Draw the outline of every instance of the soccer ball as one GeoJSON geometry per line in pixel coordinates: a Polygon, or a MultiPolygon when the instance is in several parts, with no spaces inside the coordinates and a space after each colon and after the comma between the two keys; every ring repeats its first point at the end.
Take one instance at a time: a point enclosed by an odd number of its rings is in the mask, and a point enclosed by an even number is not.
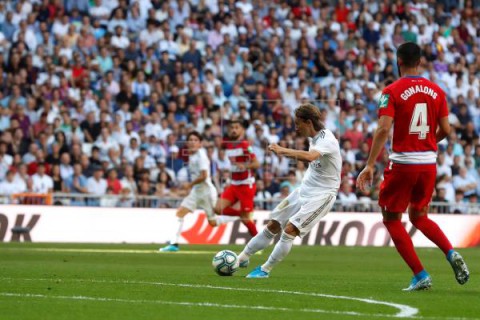
{"type": "Polygon", "coordinates": [[[215,255],[212,261],[212,265],[214,270],[218,275],[223,276],[229,276],[233,275],[233,273],[237,271],[239,267],[239,261],[237,255],[233,252],[229,250],[222,250],[215,255]]]}

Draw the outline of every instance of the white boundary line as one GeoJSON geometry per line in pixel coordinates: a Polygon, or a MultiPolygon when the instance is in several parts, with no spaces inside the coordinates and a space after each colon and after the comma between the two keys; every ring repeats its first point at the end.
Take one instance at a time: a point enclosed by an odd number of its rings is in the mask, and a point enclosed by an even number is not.
{"type": "MultiPolygon", "coordinates": [[[[29,298],[43,298],[62,299],[79,300],[102,301],[133,303],[151,303],[177,305],[186,305],[190,306],[228,308],[269,310],[313,313],[340,314],[356,316],[377,317],[412,318],[418,313],[418,309],[407,305],[369,299],[325,294],[310,292],[266,289],[255,289],[256,292],[296,295],[355,301],[372,304],[388,306],[397,309],[397,313],[393,315],[383,314],[371,314],[348,311],[340,311],[317,309],[297,309],[265,306],[259,305],[255,306],[249,305],[233,305],[204,302],[197,303],[159,300],[135,300],[99,297],[73,296],[60,296],[40,295],[27,293],[23,294],[22,293],[0,292],[0,296],[9,296],[29,298]]],[[[76,279],[49,279],[41,278],[37,279],[19,278],[1,278],[1,280],[10,281],[49,281],[103,283],[114,284],[134,284],[160,286],[168,286],[199,289],[228,290],[226,291],[252,291],[252,288],[238,288],[208,285],[186,284],[182,284],[158,282],[120,280],[116,281],[112,280],[76,279]]]]}
{"type": "MultiPolygon", "coordinates": [[[[370,317],[399,318],[419,319],[466,320],[472,320],[480,318],[452,317],[431,317],[417,316],[418,310],[411,306],[369,299],[360,298],[345,296],[340,296],[308,292],[280,290],[266,289],[254,289],[258,292],[309,296],[326,298],[358,301],[370,304],[386,305],[398,309],[398,313],[393,315],[383,314],[369,314],[350,311],[341,311],[317,309],[298,309],[257,305],[236,305],[205,302],[190,302],[159,300],[142,300],[100,297],[76,296],[61,296],[25,293],[0,292],[0,297],[34,298],[47,299],[78,300],[106,302],[135,303],[145,303],[199,307],[206,307],[232,309],[247,309],[279,311],[311,313],[331,314],[370,317]]],[[[250,291],[253,289],[205,285],[189,284],[181,284],[157,282],[120,280],[70,279],[40,278],[36,279],[30,278],[11,278],[5,277],[0,279],[4,281],[46,281],[77,282],[102,283],[113,284],[138,284],[142,285],[163,286],[184,287],[189,288],[226,290],[233,291],[250,291]]]]}
{"type": "Polygon", "coordinates": [[[25,298],[59,299],[64,300],[79,300],[88,301],[109,302],[132,303],[144,304],[146,303],[168,305],[190,306],[197,307],[211,307],[215,308],[259,310],[281,311],[298,312],[333,314],[337,314],[357,316],[386,316],[384,315],[377,315],[365,314],[354,312],[348,312],[334,311],[318,309],[295,309],[291,308],[275,307],[256,305],[239,305],[223,304],[204,302],[200,302],[196,303],[192,302],[172,301],[162,300],[138,300],[128,299],[110,298],[100,297],[78,296],[61,296],[37,294],[29,294],[31,293],[24,294],[18,293],[0,292],[0,296],[8,297],[25,298]]]}

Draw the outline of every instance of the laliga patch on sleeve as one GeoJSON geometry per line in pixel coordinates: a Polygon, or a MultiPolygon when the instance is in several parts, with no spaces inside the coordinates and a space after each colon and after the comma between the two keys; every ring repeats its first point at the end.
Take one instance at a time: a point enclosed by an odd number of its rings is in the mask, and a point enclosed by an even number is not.
{"type": "Polygon", "coordinates": [[[377,107],[381,108],[385,108],[387,107],[390,95],[388,94],[382,94],[379,101],[379,106],[377,107]]]}

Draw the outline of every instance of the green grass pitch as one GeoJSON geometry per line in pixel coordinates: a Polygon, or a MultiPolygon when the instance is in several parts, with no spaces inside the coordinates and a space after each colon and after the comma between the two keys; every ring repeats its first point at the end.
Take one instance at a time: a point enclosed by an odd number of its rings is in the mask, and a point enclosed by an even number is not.
{"type": "Polygon", "coordinates": [[[419,256],[434,280],[431,291],[407,293],[400,290],[408,285],[410,273],[394,248],[324,247],[295,246],[288,257],[272,273],[270,279],[246,279],[244,275],[267,258],[271,249],[253,257],[247,270],[242,269],[231,277],[219,277],[213,271],[210,263],[215,253],[223,249],[240,252],[241,246],[182,246],[182,251],[177,253],[157,253],[158,245],[100,245],[77,244],[0,243],[0,320],[55,319],[136,319],[209,319],[303,319],[390,319],[396,316],[418,319],[480,319],[480,248],[460,250],[470,268],[471,280],[463,287],[456,283],[450,266],[439,249],[418,249],[419,256]]]}

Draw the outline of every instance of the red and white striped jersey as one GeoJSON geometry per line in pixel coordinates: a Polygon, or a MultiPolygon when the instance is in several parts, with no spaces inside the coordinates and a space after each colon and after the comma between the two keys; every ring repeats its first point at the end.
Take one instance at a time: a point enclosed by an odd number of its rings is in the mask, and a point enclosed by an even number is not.
{"type": "Polygon", "coordinates": [[[250,169],[240,169],[234,164],[236,163],[247,164],[254,160],[256,157],[253,152],[252,148],[247,140],[233,141],[229,141],[227,140],[222,143],[226,153],[226,155],[232,164],[232,185],[236,185],[253,184],[255,181],[254,172],[250,169]]]}

